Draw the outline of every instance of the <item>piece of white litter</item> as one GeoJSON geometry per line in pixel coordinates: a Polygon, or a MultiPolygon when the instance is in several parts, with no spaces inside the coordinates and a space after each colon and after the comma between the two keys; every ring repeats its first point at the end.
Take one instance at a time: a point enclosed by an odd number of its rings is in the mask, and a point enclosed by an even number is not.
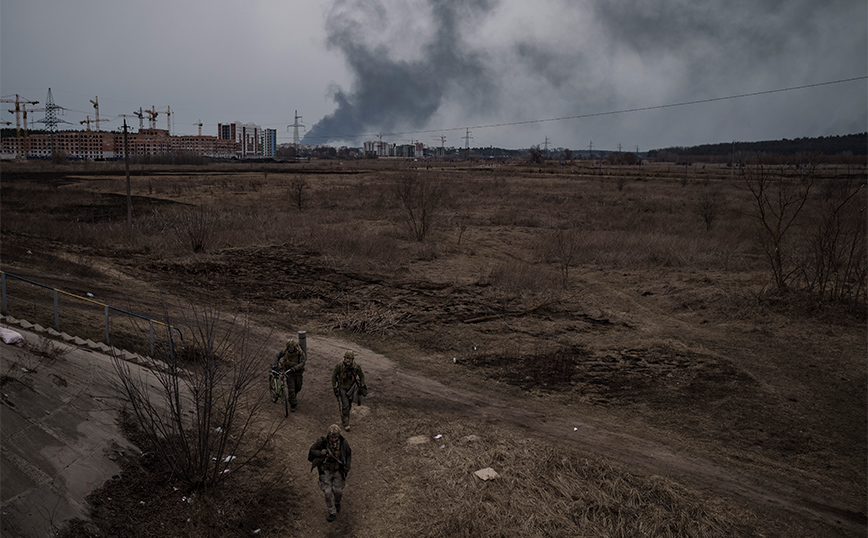
{"type": "Polygon", "coordinates": [[[574,431],[577,431],[579,429],[576,427],[574,427],[574,431]]]}
{"type": "Polygon", "coordinates": [[[230,462],[235,459],[236,459],[236,456],[227,456],[224,460],[224,462],[230,462]]]}
{"type": "Polygon", "coordinates": [[[7,344],[15,345],[22,348],[24,344],[24,340],[21,334],[15,331],[8,329],[0,328],[0,340],[7,344]]]}
{"type": "Polygon", "coordinates": [[[434,436],[435,441],[436,439],[440,439],[442,436],[442,434],[437,434],[439,435],[434,436]]]}
{"type": "Polygon", "coordinates": [[[215,430],[215,432],[221,432],[222,430],[222,428],[220,427],[216,427],[215,430]]]}
{"type": "Polygon", "coordinates": [[[445,448],[445,444],[444,444],[440,446],[441,449],[445,448]]]}
{"type": "Polygon", "coordinates": [[[222,474],[226,474],[230,472],[230,470],[226,469],[225,469],[222,474]]]}
{"type": "Polygon", "coordinates": [[[262,529],[257,529],[253,531],[253,534],[259,534],[261,530],[262,529]]]}
{"type": "Polygon", "coordinates": [[[87,297],[93,298],[95,296],[92,293],[88,292],[86,293],[87,297]]]}
{"type": "Polygon", "coordinates": [[[457,363],[457,358],[453,357],[452,361],[454,362],[452,363],[457,363]]]}
{"type": "Polygon", "coordinates": [[[485,481],[497,478],[499,476],[497,472],[495,472],[492,468],[488,467],[487,468],[481,469],[474,472],[477,477],[485,481]]]}

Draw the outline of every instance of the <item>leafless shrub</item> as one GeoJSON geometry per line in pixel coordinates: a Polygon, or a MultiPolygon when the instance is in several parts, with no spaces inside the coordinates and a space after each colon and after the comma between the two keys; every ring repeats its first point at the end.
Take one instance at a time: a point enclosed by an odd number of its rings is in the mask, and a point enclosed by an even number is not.
{"type": "Polygon", "coordinates": [[[194,253],[204,252],[209,249],[216,234],[220,216],[216,209],[210,206],[196,206],[177,213],[174,228],[176,236],[182,243],[186,243],[194,253]]]}
{"type": "Polygon", "coordinates": [[[418,241],[423,241],[434,226],[440,210],[445,201],[445,190],[440,179],[428,174],[410,171],[400,174],[394,186],[394,195],[399,204],[406,222],[414,238],[418,241]]]}
{"type": "Polygon", "coordinates": [[[584,236],[580,230],[574,225],[570,225],[564,228],[557,228],[550,233],[544,246],[548,258],[553,260],[557,266],[561,277],[561,283],[564,289],[569,288],[569,281],[570,269],[576,264],[579,254],[583,247],[584,240],[584,236]]]}
{"type": "Polygon", "coordinates": [[[218,309],[208,306],[200,308],[193,306],[185,318],[183,340],[173,328],[173,320],[166,314],[167,338],[168,346],[159,346],[154,358],[147,359],[147,365],[156,379],[156,383],[116,355],[111,357],[117,378],[117,390],[143,433],[160,458],[170,466],[174,475],[184,482],[191,491],[218,484],[231,467],[234,472],[248,463],[265,445],[276,430],[276,425],[266,427],[264,438],[252,430],[265,396],[264,372],[258,359],[263,355],[264,343],[252,344],[247,319],[234,318],[226,322],[218,309]]]}
{"type": "Polygon", "coordinates": [[[815,177],[816,161],[810,161],[803,165],[768,165],[758,159],[755,164],[745,167],[744,180],[753,198],[753,215],[759,231],[759,238],[768,260],[772,273],[774,285],[779,290],[785,289],[789,281],[797,269],[789,240],[796,221],[809,198],[815,177]]]}
{"type": "Polygon", "coordinates": [[[696,211],[701,218],[702,218],[705,225],[706,231],[710,231],[714,222],[717,219],[720,209],[719,193],[705,189],[696,204],[696,211]]]}
{"type": "Polygon", "coordinates": [[[289,185],[289,196],[291,201],[292,201],[299,211],[301,211],[307,199],[308,182],[302,177],[294,177],[289,185]]]}
{"type": "Polygon", "coordinates": [[[868,253],[866,249],[866,208],[863,194],[864,184],[861,179],[851,180],[830,180],[826,183],[823,196],[813,212],[810,233],[807,239],[807,253],[801,270],[806,289],[816,293],[820,301],[829,300],[849,301],[863,305],[866,299],[866,275],[868,271],[868,253]]]}

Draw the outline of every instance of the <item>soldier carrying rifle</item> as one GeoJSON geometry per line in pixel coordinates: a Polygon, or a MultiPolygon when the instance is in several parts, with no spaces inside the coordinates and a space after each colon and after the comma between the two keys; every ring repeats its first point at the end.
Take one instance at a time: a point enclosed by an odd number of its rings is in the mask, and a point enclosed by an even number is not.
{"type": "Polygon", "coordinates": [[[350,412],[353,402],[360,406],[362,396],[367,396],[367,389],[364,374],[361,367],[354,362],[354,352],[346,351],[342,361],[335,366],[331,380],[333,391],[340,404],[342,424],[346,431],[350,431],[350,412]]]}

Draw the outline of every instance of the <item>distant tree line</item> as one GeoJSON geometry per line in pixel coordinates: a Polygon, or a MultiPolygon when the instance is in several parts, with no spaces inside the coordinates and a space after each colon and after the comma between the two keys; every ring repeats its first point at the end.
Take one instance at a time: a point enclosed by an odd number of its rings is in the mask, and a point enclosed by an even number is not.
{"type": "Polygon", "coordinates": [[[857,134],[810,138],[802,138],[752,142],[734,142],[702,145],[687,147],[672,147],[650,150],[647,155],[648,159],[669,160],[678,160],[689,157],[724,157],[728,158],[734,153],[748,153],[757,155],[795,155],[813,153],[830,156],[865,156],[868,152],[868,132],[857,134]]]}

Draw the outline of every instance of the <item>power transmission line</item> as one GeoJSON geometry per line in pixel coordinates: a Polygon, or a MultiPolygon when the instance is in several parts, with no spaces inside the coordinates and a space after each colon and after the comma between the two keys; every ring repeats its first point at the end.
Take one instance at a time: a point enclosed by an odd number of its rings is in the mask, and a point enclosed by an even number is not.
{"type": "MultiPolygon", "coordinates": [[[[479,125],[468,127],[466,129],[480,129],[511,126],[579,119],[654,110],[722,101],[793,91],[868,79],[868,75],[856,77],[791,87],[768,90],[735,95],[675,103],[610,111],[559,117],[479,125]]],[[[458,131],[466,128],[462,127],[452,127],[454,128],[436,129],[388,133],[395,136],[411,134],[450,131],[458,131]]],[[[366,134],[357,135],[357,137],[370,136],[366,134]]]]}

